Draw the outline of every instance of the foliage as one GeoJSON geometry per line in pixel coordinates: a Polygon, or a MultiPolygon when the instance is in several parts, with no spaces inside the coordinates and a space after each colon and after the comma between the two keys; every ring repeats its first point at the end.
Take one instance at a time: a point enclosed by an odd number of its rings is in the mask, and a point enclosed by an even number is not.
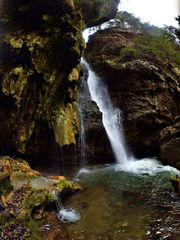
{"type": "Polygon", "coordinates": [[[175,18],[177,21],[179,25],[179,28],[175,28],[174,26],[165,26],[164,31],[165,29],[165,35],[174,41],[178,42],[179,44],[180,42],[180,15],[176,18],[175,18]]]}
{"type": "Polygon", "coordinates": [[[176,35],[179,40],[180,40],[180,16],[179,14],[177,18],[176,19],[178,23],[179,27],[179,28],[176,29],[175,32],[176,35]]]}
{"type": "Polygon", "coordinates": [[[137,50],[135,48],[125,47],[127,48],[123,48],[120,53],[120,60],[123,61],[130,61],[134,59],[138,58],[139,54],[137,50]]]}
{"type": "Polygon", "coordinates": [[[116,14],[116,18],[115,19],[117,23],[118,24],[123,26],[126,27],[130,28],[134,30],[140,30],[142,26],[141,26],[142,24],[140,20],[141,19],[134,16],[134,15],[125,11],[121,11],[116,14]]]}
{"type": "Polygon", "coordinates": [[[166,36],[162,35],[152,36],[154,35],[140,35],[135,37],[135,43],[137,47],[142,54],[142,56],[149,56],[153,54],[155,58],[164,63],[173,62],[179,65],[180,65],[180,47],[168,38],[166,36]]]}
{"type": "Polygon", "coordinates": [[[114,25],[122,27],[128,28],[131,30],[154,35],[162,34],[164,31],[163,29],[156,26],[152,25],[148,22],[142,23],[140,18],[136,17],[131,13],[129,13],[125,11],[120,11],[119,13],[118,11],[114,20],[114,25]]]}
{"type": "Polygon", "coordinates": [[[164,33],[164,29],[162,28],[156,27],[158,26],[153,25],[148,22],[144,22],[146,23],[142,23],[142,28],[144,33],[154,35],[160,35],[164,33]]]}
{"type": "MultiPolygon", "coordinates": [[[[144,23],[141,22],[140,18],[135,17],[134,15],[125,11],[121,11],[116,14],[116,18],[109,22],[107,26],[109,28],[117,26],[128,29],[134,32],[139,33],[135,38],[135,48],[126,48],[122,49],[120,55],[120,59],[124,61],[129,61],[133,59],[141,57],[150,60],[152,59],[166,63],[169,62],[173,62],[180,65],[180,48],[177,43],[177,38],[180,39],[180,28],[176,28],[172,26],[165,26],[164,28],[160,28],[149,23],[148,22],[144,23]]],[[[180,15],[176,19],[180,25],[180,15]]]]}

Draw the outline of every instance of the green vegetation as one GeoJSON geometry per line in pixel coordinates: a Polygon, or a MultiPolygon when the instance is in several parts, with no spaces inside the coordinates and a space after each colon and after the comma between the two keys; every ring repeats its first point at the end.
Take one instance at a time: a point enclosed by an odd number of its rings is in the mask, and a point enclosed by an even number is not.
{"type": "Polygon", "coordinates": [[[155,35],[157,36],[149,35],[139,35],[135,37],[134,42],[135,40],[135,45],[137,48],[137,49],[141,55],[141,57],[144,57],[148,59],[153,56],[154,59],[156,59],[161,62],[165,63],[165,64],[170,62],[173,63],[180,65],[180,46],[179,46],[172,41],[170,39],[163,35],[155,35]]]}
{"type": "MultiPolygon", "coordinates": [[[[119,11],[118,13],[117,11],[115,18],[109,21],[108,25],[106,26],[109,28],[116,26],[122,27],[126,28],[130,30],[152,35],[165,35],[169,38],[174,41],[180,40],[180,28],[176,28],[173,26],[166,26],[162,28],[156,26],[151,24],[148,22],[141,22],[141,19],[126,11],[119,11]]],[[[180,27],[180,14],[176,19],[180,27]]]]}
{"type": "Polygon", "coordinates": [[[139,54],[140,53],[136,50],[138,49],[127,47],[125,48],[123,48],[120,53],[120,60],[123,61],[130,61],[134,59],[138,58],[139,54]]]}
{"type": "MultiPolygon", "coordinates": [[[[160,28],[149,23],[142,23],[140,19],[136,17],[132,14],[125,11],[122,11],[117,13],[115,18],[108,23],[107,28],[111,28],[115,26],[126,29],[130,31],[136,35],[134,39],[132,47],[127,47],[122,49],[120,53],[120,61],[130,61],[138,58],[145,59],[150,61],[152,60],[157,63],[161,63],[166,64],[171,62],[175,64],[180,65],[180,47],[178,44],[180,37],[180,28],[176,28],[172,26],[165,26],[164,28],[160,28]]],[[[176,19],[180,25],[180,15],[176,19]]]]}
{"type": "Polygon", "coordinates": [[[126,28],[132,31],[137,31],[143,33],[155,35],[163,34],[165,30],[156,26],[152,25],[148,22],[142,23],[140,18],[139,18],[135,16],[131,13],[125,11],[121,11],[119,12],[118,12],[113,20],[109,21],[108,28],[110,27],[117,26],[126,28]]]}
{"type": "MultiPolygon", "coordinates": [[[[16,160],[9,157],[0,157],[0,201],[3,212],[0,213],[0,239],[1,237],[1,230],[10,229],[12,224],[16,224],[16,228],[18,228],[17,224],[21,224],[25,229],[29,229],[28,233],[34,234],[29,238],[29,235],[22,239],[36,239],[37,240],[42,239],[40,235],[39,226],[45,217],[45,209],[47,210],[48,205],[56,201],[57,197],[55,193],[59,194],[72,193],[77,190],[81,189],[80,185],[68,180],[62,176],[50,176],[46,178],[36,171],[30,168],[29,164],[22,159],[16,160]]],[[[12,239],[21,239],[20,237],[17,238],[13,237],[14,232],[12,232],[12,239]]],[[[26,234],[25,230],[23,234],[26,234]]]]}
{"type": "Polygon", "coordinates": [[[165,29],[165,34],[166,36],[174,41],[179,43],[180,44],[180,15],[176,18],[175,19],[177,20],[179,27],[177,28],[175,28],[175,27],[171,25],[172,26],[165,26],[164,31],[165,29]]]}
{"type": "Polygon", "coordinates": [[[176,19],[178,23],[179,26],[176,30],[175,28],[175,33],[177,37],[179,40],[180,42],[180,15],[178,15],[178,17],[176,19]]]}

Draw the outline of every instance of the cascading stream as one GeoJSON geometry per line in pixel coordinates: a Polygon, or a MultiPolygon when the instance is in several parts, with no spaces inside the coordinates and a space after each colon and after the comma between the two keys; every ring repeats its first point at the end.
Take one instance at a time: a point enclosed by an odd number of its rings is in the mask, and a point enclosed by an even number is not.
{"type": "Polygon", "coordinates": [[[66,223],[70,222],[68,223],[73,223],[79,220],[80,219],[80,215],[75,209],[71,208],[66,208],[63,206],[60,194],[55,190],[53,192],[55,196],[55,201],[58,212],[58,217],[62,222],[66,223]]]}
{"type": "Polygon", "coordinates": [[[121,113],[120,109],[116,108],[113,107],[108,91],[108,90],[104,83],[102,79],[97,76],[96,75],[84,58],[82,58],[81,62],[86,65],[87,68],[89,72],[88,80],[87,80],[90,93],[91,97],[92,100],[95,101],[99,109],[102,113],[102,120],[112,148],[114,154],[117,162],[123,165],[130,161],[128,157],[126,149],[124,140],[122,124],[121,113]]]}
{"type": "Polygon", "coordinates": [[[86,154],[85,150],[86,138],[85,132],[84,119],[84,112],[85,108],[83,104],[82,103],[84,102],[85,88],[86,87],[84,83],[85,83],[85,78],[84,76],[80,83],[79,89],[78,104],[78,110],[80,118],[80,153],[81,165],[82,167],[85,166],[86,160],[85,161],[86,154]]]}

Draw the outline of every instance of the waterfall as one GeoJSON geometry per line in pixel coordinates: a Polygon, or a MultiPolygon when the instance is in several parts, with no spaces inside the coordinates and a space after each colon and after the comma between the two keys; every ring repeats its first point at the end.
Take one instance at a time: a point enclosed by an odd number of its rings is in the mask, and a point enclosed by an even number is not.
{"type": "Polygon", "coordinates": [[[57,192],[59,191],[53,190],[53,193],[55,197],[55,201],[58,212],[58,217],[62,222],[67,223],[73,223],[79,220],[80,219],[80,215],[75,209],[71,208],[66,208],[63,206],[61,198],[60,193],[57,192]]]}
{"type": "Polygon", "coordinates": [[[78,109],[80,120],[80,155],[81,165],[82,167],[85,166],[85,158],[86,154],[85,150],[86,138],[85,132],[84,117],[85,117],[84,115],[85,107],[83,103],[84,103],[85,88],[86,88],[85,84],[85,80],[84,77],[83,77],[80,82],[79,90],[78,103],[78,109]]]}
{"type": "Polygon", "coordinates": [[[112,148],[115,157],[117,162],[121,164],[125,164],[130,161],[129,160],[125,146],[124,138],[123,133],[122,122],[121,113],[120,109],[113,107],[108,91],[108,90],[102,79],[97,76],[96,76],[95,72],[93,72],[88,63],[82,58],[81,62],[86,65],[87,68],[89,72],[88,82],[89,92],[90,90],[91,99],[96,102],[97,105],[102,113],[102,120],[112,148]]]}

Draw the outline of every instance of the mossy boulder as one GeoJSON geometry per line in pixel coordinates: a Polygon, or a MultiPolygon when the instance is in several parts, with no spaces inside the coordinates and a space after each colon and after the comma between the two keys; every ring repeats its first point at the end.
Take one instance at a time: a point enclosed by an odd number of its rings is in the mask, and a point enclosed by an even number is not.
{"type": "Polygon", "coordinates": [[[44,218],[45,214],[44,210],[52,203],[58,200],[58,195],[60,194],[71,193],[82,188],[79,185],[66,179],[65,177],[61,176],[56,176],[44,177],[38,172],[31,169],[27,162],[20,160],[15,160],[11,158],[7,157],[2,157],[0,160],[0,183],[1,197],[0,195],[2,212],[0,214],[0,225],[4,223],[4,222],[9,223],[15,222],[21,224],[26,227],[35,224],[34,220],[39,220],[44,218]]]}

